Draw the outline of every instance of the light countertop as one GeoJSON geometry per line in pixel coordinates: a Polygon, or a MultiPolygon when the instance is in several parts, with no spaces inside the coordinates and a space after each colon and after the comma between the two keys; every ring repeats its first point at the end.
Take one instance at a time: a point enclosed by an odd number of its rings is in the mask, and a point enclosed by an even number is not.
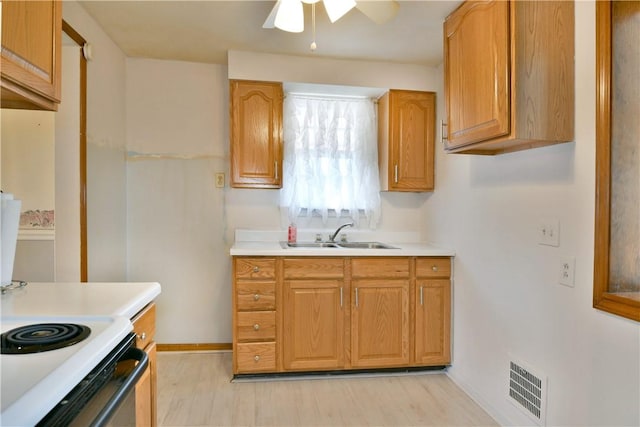
{"type": "Polygon", "coordinates": [[[159,295],[161,290],[160,286],[157,282],[134,283],[57,283],[29,282],[26,287],[9,291],[1,296],[2,317],[13,316],[122,316],[130,319],[146,305],[159,295]]]}
{"type": "MultiPolygon", "coordinates": [[[[236,230],[234,244],[230,250],[230,256],[309,256],[346,257],[369,256],[376,257],[405,256],[442,256],[451,257],[456,255],[454,250],[437,246],[430,243],[419,241],[418,233],[400,232],[373,232],[347,229],[348,241],[355,242],[367,242],[378,241],[392,246],[396,249],[363,249],[341,248],[285,248],[279,243],[287,240],[286,231],[272,231],[236,230]]],[[[313,242],[317,233],[326,238],[327,231],[307,230],[298,233],[298,242],[313,242]]]]}
{"type": "Polygon", "coordinates": [[[445,256],[450,257],[455,255],[455,252],[449,249],[441,248],[425,243],[405,243],[385,242],[395,247],[397,249],[363,249],[341,248],[284,248],[277,242],[236,242],[230,250],[231,256],[285,256],[289,257],[298,256],[355,257],[360,256],[386,257],[401,256],[445,256]]]}

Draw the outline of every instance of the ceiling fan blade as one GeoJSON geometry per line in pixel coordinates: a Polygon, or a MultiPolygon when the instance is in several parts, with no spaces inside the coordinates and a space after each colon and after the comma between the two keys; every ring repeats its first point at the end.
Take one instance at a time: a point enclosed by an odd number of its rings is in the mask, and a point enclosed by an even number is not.
{"type": "Polygon", "coordinates": [[[264,23],[262,27],[263,28],[267,29],[271,29],[275,28],[275,19],[280,6],[280,0],[277,0],[273,8],[264,23]]]}
{"type": "Polygon", "coordinates": [[[334,23],[348,12],[354,7],[356,6],[356,2],[353,0],[323,0],[324,6],[331,23],[334,23]]]}
{"type": "Polygon", "coordinates": [[[358,9],[377,24],[382,24],[389,21],[395,17],[399,8],[399,3],[395,0],[361,0],[356,2],[356,8],[358,9]]]}

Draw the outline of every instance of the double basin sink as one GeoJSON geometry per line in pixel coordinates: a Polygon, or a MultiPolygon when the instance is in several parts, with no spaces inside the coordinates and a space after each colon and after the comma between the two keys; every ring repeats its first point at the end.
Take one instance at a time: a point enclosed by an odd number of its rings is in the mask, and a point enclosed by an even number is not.
{"type": "Polygon", "coordinates": [[[305,248],[308,249],[322,249],[326,248],[343,249],[397,249],[399,248],[380,242],[295,242],[297,243],[280,242],[281,247],[285,249],[305,248]]]}

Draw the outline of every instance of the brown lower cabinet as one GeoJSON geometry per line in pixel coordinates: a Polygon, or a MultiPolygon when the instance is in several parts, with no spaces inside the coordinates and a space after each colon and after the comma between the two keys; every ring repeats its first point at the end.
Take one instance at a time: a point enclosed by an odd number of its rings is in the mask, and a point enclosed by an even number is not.
{"type": "Polygon", "coordinates": [[[442,366],[450,364],[451,258],[444,257],[233,257],[233,328],[233,373],[241,374],[388,368],[399,367],[442,366]]]}
{"type": "Polygon", "coordinates": [[[156,407],[157,397],[157,393],[156,342],[154,341],[156,320],[156,304],[152,302],[140,311],[132,320],[133,325],[136,336],[136,347],[142,349],[147,353],[149,360],[149,364],[141,379],[137,383],[135,390],[136,424],[137,427],[155,427],[157,424],[157,411],[156,407]]]}

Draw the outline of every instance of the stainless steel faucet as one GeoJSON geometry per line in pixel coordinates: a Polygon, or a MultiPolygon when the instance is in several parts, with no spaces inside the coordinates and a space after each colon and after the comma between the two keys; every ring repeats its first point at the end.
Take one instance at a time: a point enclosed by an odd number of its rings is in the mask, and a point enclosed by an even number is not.
{"type": "Polygon", "coordinates": [[[329,242],[335,242],[335,239],[336,237],[342,229],[346,227],[350,227],[354,226],[354,223],[352,221],[351,223],[347,223],[340,226],[339,226],[333,234],[329,236],[329,242]]]}

